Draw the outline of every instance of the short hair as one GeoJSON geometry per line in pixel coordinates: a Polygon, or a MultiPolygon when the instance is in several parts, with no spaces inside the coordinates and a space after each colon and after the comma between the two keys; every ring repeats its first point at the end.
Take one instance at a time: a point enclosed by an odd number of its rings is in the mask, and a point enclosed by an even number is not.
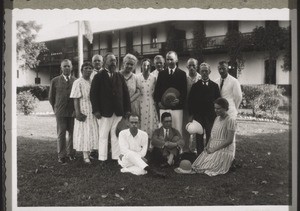
{"type": "Polygon", "coordinates": [[[224,98],[220,98],[222,97],[218,98],[214,101],[214,104],[216,104],[220,106],[226,110],[227,112],[229,108],[229,104],[228,101],[224,98]]]}
{"type": "Polygon", "coordinates": [[[110,56],[116,56],[111,52],[107,52],[103,58],[103,65],[105,65],[107,60],[107,57],[110,56]]]}
{"type": "Polygon", "coordinates": [[[142,64],[147,61],[150,63],[151,66],[151,60],[147,58],[145,58],[141,61],[141,65],[142,64]]]}
{"type": "Polygon", "coordinates": [[[136,56],[135,56],[132,54],[128,54],[130,53],[126,54],[124,58],[123,59],[123,63],[125,63],[129,61],[129,60],[133,60],[135,63],[136,64],[138,60],[137,60],[136,56]]]}
{"type": "Polygon", "coordinates": [[[207,63],[204,62],[200,64],[199,69],[200,71],[201,69],[201,67],[206,67],[210,72],[210,65],[207,63]]]}
{"type": "Polygon", "coordinates": [[[193,58],[189,58],[187,62],[187,64],[192,61],[193,61],[197,64],[195,65],[198,65],[198,60],[193,58]]]}
{"type": "Polygon", "coordinates": [[[167,112],[163,112],[165,113],[162,113],[161,118],[161,122],[167,117],[172,117],[171,113],[167,112]]]}
{"type": "Polygon", "coordinates": [[[219,64],[219,66],[227,66],[228,68],[228,62],[224,61],[220,61],[219,64]]]}
{"type": "Polygon", "coordinates": [[[139,117],[137,113],[130,113],[128,117],[128,121],[130,117],[138,117],[139,120],[139,117]]]}
{"type": "Polygon", "coordinates": [[[155,65],[156,61],[160,60],[164,61],[162,62],[165,63],[165,60],[163,56],[161,55],[157,55],[155,56],[153,62],[154,60],[154,63],[155,65]]]}
{"type": "Polygon", "coordinates": [[[174,51],[169,51],[166,55],[166,57],[171,54],[174,54],[176,58],[176,63],[178,60],[178,56],[176,52],[174,51]]]}
{"type": "Polygon", "coordinates": [[[70,63],[71,67],[72,65],[72,64],[71,60],[67,59],[63,59],[65,60],[62,60],[61,64],[62,66],[62,63],[66,62],[70,63]]]}
{"type": "Polygon", "coordinates": [[[83,68],[89,66],[93,69],[93,66],[91,62],[86,61],[86,62],[83,63],[81,67],[81,73],[83,70],[83,68]]]}
{"type": "Polygon", "coordinates": [[[94,62],[95,58],[97,57],[101,58],[99,59],[102,60],[103,63],[103,57],[101,55],[97,54],[95,54],[92,58],[92,62],[94,62]]]}

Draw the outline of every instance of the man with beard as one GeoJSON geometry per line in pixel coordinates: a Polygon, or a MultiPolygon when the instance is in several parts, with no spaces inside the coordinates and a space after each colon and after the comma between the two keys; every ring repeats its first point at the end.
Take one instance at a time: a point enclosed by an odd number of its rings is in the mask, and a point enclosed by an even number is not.
{"type": "Polygon", "coordinates": [[[116,72],[116,58],[113,53],[107,53],[104,58],[103,65],[103,70],[99,73],[95,75],[91,85],[90,98],[91,100],[93,113],[96,117],[98,122],[99,130],[99,142],[98,159],[101,161],[106,161],[108,157],[108,139],[110,133],[111,141],[111,148],[112,154],[111,156],[112,160],[118,160],[120,153],[120,149],[116,134],[116,129],[117,125],[121,119],[131,111],[130,100],[128,89],[123,76],[118,72],[116,72]]]}

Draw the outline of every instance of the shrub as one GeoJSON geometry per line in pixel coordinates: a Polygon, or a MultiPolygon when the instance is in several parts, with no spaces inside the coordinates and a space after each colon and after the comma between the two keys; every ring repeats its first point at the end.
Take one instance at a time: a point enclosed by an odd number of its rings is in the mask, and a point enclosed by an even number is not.
{"type": "Polygon", "coordinates": [[[37,105],[38,101],[38,99],[34,96],[33,95],[30,91],[22,91],[24,92],[20,92],[17,96],[17,106],[18,110],[22,112],[26,115],[28,115],[33,112],[37,105]]]}
{"type": "Polygon", "coordinates": [[[49,99],[48,98],[49,89],[50,87],[46,85],[28,85],[30,86],[17,87],[17,94],[24,91],[29,91],[37,98],[41,101],[49,99]]]}
{"type": "Polygon", "coordinates": [[[270,112],[272,116],[273,115],[277,112],[278,108],[282,103],[284,98],[282,94],[283,91],[284,90],[275,85],[246,85],[242,86],[242,87],[244,103],[241,105],[246,108],[251,108],[253,113],[253,117],[259,114],[260,116],[262,112],[270,112]]]}

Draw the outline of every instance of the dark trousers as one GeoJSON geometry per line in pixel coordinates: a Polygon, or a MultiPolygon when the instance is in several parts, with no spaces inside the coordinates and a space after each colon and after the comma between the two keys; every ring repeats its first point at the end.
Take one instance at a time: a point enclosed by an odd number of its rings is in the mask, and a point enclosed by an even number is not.
{"type": "Polygon", "coordinates": [[[167,157],[169,153],[173,153],[174,155],[174,160],[178,159],[179,151],[177,148],[171,149],[165,149],[167,148],[161,149],[162,148],[153,147],[153,148],[151,152],[149,158],[150,156],[150,163],[155,164],[162,164],[166,162],[167,162],[167,157]]]}
{"type": "Polygon", "coordinates": [[[202,125],[203,129],[204,131],[205,129],[206,139],[204,143],[204,134],[200,135],[201,134],[196,134],[196,143],[197,155],[200,155],[204,150],[204,149],[208,142],[210,138],[211,134],[212,127],[214,122],[214,119],[206,117],[201,117],[203,118],[195,119],[195,120],[199,122],[202,125]]]}
{"type": "Polygon", "coordinates": [[[57,125],[57,137],[58,135],[57,142],[57,148],[58,156],[59,158],[63,158],[67,156],[72,156],[76,153],[75,152],[73,148],[73,134],[74,122],[74,118],[72,117],[56,117],[57,125]],[[67,141],[66,137],[66,132],[68,132],[69,137],[67,141]]]}

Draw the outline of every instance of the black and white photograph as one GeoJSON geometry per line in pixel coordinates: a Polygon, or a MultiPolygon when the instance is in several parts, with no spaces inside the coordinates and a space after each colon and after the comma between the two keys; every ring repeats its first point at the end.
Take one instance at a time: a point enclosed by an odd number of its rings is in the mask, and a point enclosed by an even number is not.
{"type": "Polygon", "coordinates": [[[296,173],[297,137],[292,132],[292,127],[297,121],[293,105],[296,101],[297,87],[297,65],[296,54],[297,25],[295,10],[284,9],[127,9],[93,9],[79,10],[63,9],[47,10],[17,9],[12,12],[12,35],[11,72],[8,79],[12,92],[11,150],[12,154],[12,210],[97,210],[102,209],[123,210],[157,209],[188,210],[291,210],[295,204],[296,173]]]}

